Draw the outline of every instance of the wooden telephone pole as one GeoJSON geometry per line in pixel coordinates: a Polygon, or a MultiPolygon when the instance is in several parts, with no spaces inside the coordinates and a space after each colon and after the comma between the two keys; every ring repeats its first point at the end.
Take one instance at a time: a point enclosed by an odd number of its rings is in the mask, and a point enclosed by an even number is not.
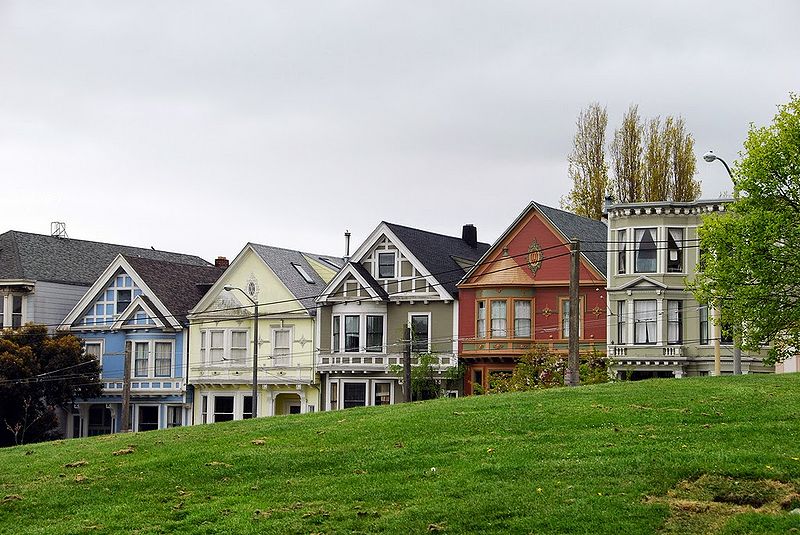
{"type": "Polygon", "coordinates": [[[569,288],[569,315],[568,368],[565,380],[566,386],[578,386],[579,382],[579,372],[580,360],[579,356],[580,316],[579,286],[580,266],[580,241],[574,237],[571,241],[571,253],[570,251],[571,264],[569,288]]]}

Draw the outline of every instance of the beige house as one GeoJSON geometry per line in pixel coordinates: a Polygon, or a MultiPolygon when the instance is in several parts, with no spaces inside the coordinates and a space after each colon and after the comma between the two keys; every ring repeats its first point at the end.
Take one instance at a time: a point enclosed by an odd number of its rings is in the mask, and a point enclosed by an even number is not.
{"type": "MultiPolygon", "coordinates": [[[[704,215],[724,212],[731,199],[714,199],[689,202],[657,202],[609,205],[608,210],[607,338],[609,355],[613,360],[613,371],[617,376],[635,379],[651,377],[675,377],[713,375],[715,367],[714,342],[719,337],[721,341],[721,369],[723,374],[733,373],[733,339],[720,333],[720,328],[713,322],[713,311],[704,303],[698,303],[686,287],[696,272],[699,260],[698,228],[704,215]]],[[[762,358],[766,355],[742,352],[742,373],[766,373],[774,371],[773,367],[763,365],[762,358]]]]}
{"type": "Polygon", "coordinates": [[[193,390],[193,424],[252,418],[253,412],[253,346],[257,344],[257,416],[313,412],[320,408],[319,382],[314,358],[317,339],[315,324],[316,310],[314,299],[340,268],[341,259],[280,248],[248,243],[224,273],[190,312],[188,381],[193,390]],[[254,302],[258,303],[258,340],[254,342],[254,302]]]}

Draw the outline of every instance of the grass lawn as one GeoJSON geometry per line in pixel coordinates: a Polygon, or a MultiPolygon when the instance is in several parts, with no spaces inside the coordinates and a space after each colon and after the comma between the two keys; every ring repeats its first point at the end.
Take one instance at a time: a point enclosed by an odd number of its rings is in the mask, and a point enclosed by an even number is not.
{"type": "Polygon", "coordinates": [[[800,505],[800,374],[647,381],[469,398],[271,418],[33,445],[0,450],[0,533],[353,533],[465,533],[469,532],[633,534],[646,533],[788,533],[800,531],[800,515],[788,513],[800,505]]]}

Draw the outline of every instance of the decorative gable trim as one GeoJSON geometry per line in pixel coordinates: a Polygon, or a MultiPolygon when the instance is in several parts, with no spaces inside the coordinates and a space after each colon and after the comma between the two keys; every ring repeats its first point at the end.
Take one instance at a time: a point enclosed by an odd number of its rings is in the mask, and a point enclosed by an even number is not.
{"type": "MultiPolygon", "coordinates": [[[[420,260],[416,258],[406,246],[388,226],[385,222],[381,222],[362,243],[351,256],[350,261],[356,263],[362,263],[366,257],[378,244],[383,237],[387,238],[425,279],[430,286],[435,290],[441,300],[448,301],[453,301],[454,299],[443,287],[439,280],[435,276],[429,272],[420,260]]],[[[343,279],[344,268],[334,278],[323,291],[323,295],[330,294],[339,284],[343,279]]],[[[318,301],[325,302],[325,301],[318,297],[318,301]]],[[[424,299],[421,295],[418,300],[424,299]]]]}
{"type": "Polygon", "coordinates": [[[330,301],[338,301],[337,297],[341,297],[342,301],[354,301],[361,298],[348,298],[336,295],[336,289],[340,287],[350,278],[355,279],[358,283],[360,288],[366,290],[369,295],[369,300],[378,301],[386,301],[372,286],[352,264],[348,263],[331,281],[326,287],[316,301],[320,303],[326,303],[330,301]]]}
{"type": "MultiPolygon", "coordinates": [[[[616,291],[641,288],[639,289],[651,289],[656,288],[664,290],[670,289],[667,285],[660,281],[646,276],[641,276],[616,288],[610,289],[610,291],[616,291]]],[[[683,287],[678,289],[684,289],[683,287]]]]}
{"type": "Polygon", "coordinates": [[[142,294],[133,299],[129,306],[123,312],[117,320],[111,326],[111,330],[130,329],[138,329],[151,328],[154,326],[148,325],[125,325],[125,322],[133,317],[140,307],[159,328],[170,328],[163,321],[167,318],[162,318],[148,303],[149,299],[144,298],[142,294]]]}
{"type": "MultiPolygon", "coordinates": [[[[71,329],[100,330],[108,330],[113,328],[106,325],[101,326],[81,325],[76,324],[87,312],[89,308],[110,283],[112,278],[116,276],[117,271],[121,269],[129,276],[147,298],[151,301],[155,308],[171,327],[177,330],[182,328],[179,322],[160,300],[131,265],[127,261],[120,253],[103,272],[70,312],[58,328],[61,331],[67,331],[71,329]]],[[[135,301],[140,298],[136,297],[122,314],[128,313],[135,301]]]]}

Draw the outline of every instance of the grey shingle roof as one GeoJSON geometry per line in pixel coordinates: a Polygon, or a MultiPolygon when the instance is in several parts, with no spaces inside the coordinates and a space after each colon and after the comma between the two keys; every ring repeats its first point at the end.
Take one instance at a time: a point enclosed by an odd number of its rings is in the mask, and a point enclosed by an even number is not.
{"type": "Polygon", "coordinates": [[[486,243],[478,242],[476,247],[472,247],[459,237],[453,237],[391,223],[384,222],[387,226],[425,267],[451,296],[457,296],[456,285],[464,275],[465,271],[456,261],[454,257],[472,261],[476,261],[489,249],[490,245],[486,243]]]}
{"type": "MultiPolygon", "coordinates": [[[[325,258],[342,265],[343,260],[338,258],[276,247],[249,243],[252,248],[264,261],[293,295],[312,316],[316,313],[315,297],[320,294],[327,284],[319,275],[308,263],[305,256],[313,258],[325,258]],[[309,283],[305,279],[292,264],[298,264],[313,279],[314,283],[309,283]]],[[[295,312],[291,307],[287,307],[287,311],[295,312]]]]}
{"type": "Polygon", "coordinates": [[[567,239],[576,238],[586,243],[581,243],[581,254],[591,262],[605,278],[606,277],[607,251],[607,227],[605,223],[551,207],[532,201],[531,204],[550,220],[564,235],[567,239]]]}
{"type": "Polygon", "coordinates": [[[224,269],[209,265],[205,266],[175,263],[130,256],[125,255],[125,259],[151,289],[159,300],[166,306],[170,313],[174,317],[182,324],[187,325],[186,315],[205,294],[210,287],[223,273],[224,269]]]}
{"type": "Polygon", "coordinates": [[[118,254],[149,259],[201,266],[210,266],[208,262],[197,256],[128,246],[66,238],[59,238],[43,235],[17,231],[8,231],[0,235],[0,279],[24,279],[90,286],[118,254]]]}

